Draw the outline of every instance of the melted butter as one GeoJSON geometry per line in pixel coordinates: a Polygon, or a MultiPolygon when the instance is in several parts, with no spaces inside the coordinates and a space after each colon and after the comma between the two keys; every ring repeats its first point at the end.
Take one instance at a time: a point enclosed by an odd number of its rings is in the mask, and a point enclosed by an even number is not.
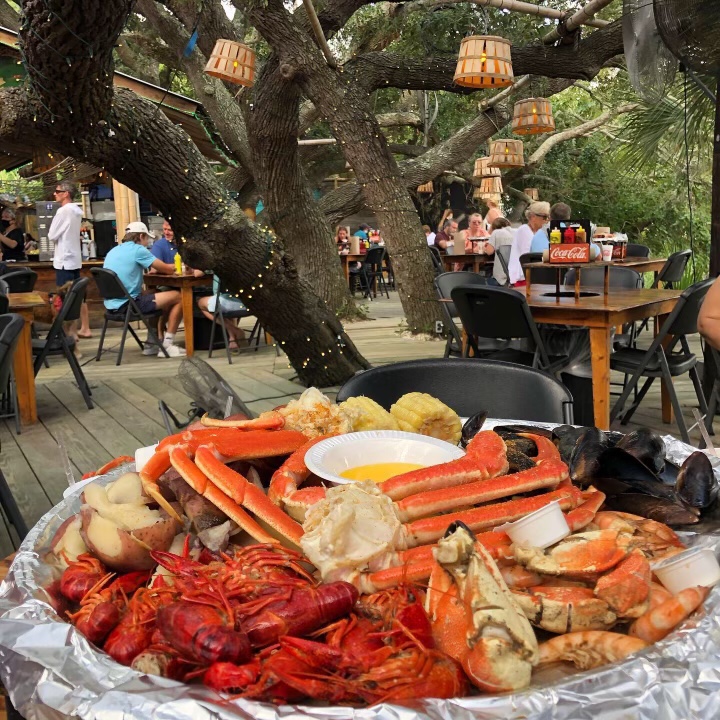
{"type": "Polygon", "coordinates": [[[368,480],[379,483],[395,476],[425,467],[424,465],[411,463],[397,462],[381,463],[363,465],[348,469],[339,474],[340,476],[347,479],[359,481],[368,480]]]}

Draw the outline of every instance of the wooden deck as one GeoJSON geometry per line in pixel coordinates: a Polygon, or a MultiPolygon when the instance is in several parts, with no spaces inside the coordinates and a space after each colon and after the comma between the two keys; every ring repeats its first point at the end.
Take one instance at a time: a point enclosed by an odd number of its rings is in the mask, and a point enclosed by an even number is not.
{"type": "MultiPolygon", "coordinates": [[[[165,435],[158,408],[158,400],[164,400],[177,416],[182,416],[188,411],[190,401],[176,376],[179,359],[144,357],[132,340],[127,343],[121,367],[115,366],[115,355],[107,354],[97,363],[93,358],[97,340],[82,341],[84,371],[91,385],[96,408],[89,412],[74,382],[68,364],[59,358],[51,360],[51,368],[40,371],[37,392],[39,423],[16,435],[11,423],[0,421],[0,466],[29,525],[33,524],[62,497],[67,481],[59,459],[57,442],[61,441],[67,450],[76,479],[121,454],[133,455],[136,448],[154,443],[165,435]]],[[[278,357],[271,346],[234,358],[233,366],[228,365],[224,353],[215,353],[210,362],[256,413],[268,410],[300,394],[304,388],[296,381],[284,355],[278,357]]],[[[429,357],[443,357],[444,341],[415,339],[402,336],[402,312],[395,292],[389,300],[380,298],[369,303],[372,319],[349,325],[347,330],[361,352],[374,364],[429,357]]],[[[663,425],[660,419],[659,387],[654,387],[636,413],[630,426],[647,425],[663,433],[677,434],[676,425],[663,425]]],[[[688,423],[692,425],[691,409],[697,404],[689,378],[676,385],[688,423]]],[[[0,558],[12,552],[7,522],[0,522],[0,558]]],[[[109,339],[110,346],[119,342],[119,331],[112,330],[109,339]]],[[[329,388],[326,392],[332,397],[337,388],[329,388]]],[[[197,355],[206,360],[206,352],[197,355]]]]}

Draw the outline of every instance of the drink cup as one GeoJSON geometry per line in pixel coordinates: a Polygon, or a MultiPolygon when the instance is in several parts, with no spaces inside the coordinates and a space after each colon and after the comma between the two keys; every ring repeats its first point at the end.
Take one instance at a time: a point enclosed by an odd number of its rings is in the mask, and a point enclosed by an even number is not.
{"type": "Polygon", "coordinates": [[[613,249],[613,245],[602,245],[602,258],[603,262],[610,262],[612,259],[613,249]]]}

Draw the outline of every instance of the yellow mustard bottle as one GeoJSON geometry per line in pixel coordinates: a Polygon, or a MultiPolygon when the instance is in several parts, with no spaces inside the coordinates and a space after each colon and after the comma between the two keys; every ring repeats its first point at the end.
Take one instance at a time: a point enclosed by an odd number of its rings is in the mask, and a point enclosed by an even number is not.
{"type": "Polygon", "coordinates": [[[174,257],[175,272],[178,276],[182,274],[182,261],[181,257],[179,253],[176,253],[174,257]]]}

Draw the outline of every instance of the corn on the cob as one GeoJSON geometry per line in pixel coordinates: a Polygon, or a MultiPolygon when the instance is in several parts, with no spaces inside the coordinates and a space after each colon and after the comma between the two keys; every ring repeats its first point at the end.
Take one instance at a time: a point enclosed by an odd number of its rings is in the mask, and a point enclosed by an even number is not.
{"type": "Polygon", "coordinates": [[[392,415],[373,400],[364,396],[350,398],[340,404],[340,408],[351,423],[353,431],[378,430],[400,430],[398,422],[392,415]]]}
{"type": "Polygon", "coordinates": [[[412,392],[403,396],[391,407],[390,412],[398,422],[401,430],[411,432],[415,432],[445,440],[454,444],[460,441],[462,426],[459,416],[450,408],[436,398],[424,393],[412,392]]]}

